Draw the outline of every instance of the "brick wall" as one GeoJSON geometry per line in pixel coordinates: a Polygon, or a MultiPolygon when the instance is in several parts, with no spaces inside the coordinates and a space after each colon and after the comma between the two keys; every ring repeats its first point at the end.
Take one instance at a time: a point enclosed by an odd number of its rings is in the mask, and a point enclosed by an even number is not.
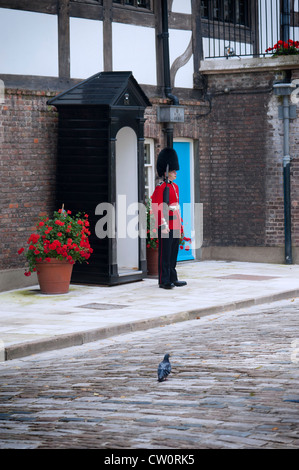
{"type": "Polygon", "coordinates": [[[205,216],[210,218],[210,233],[206,233],[206,243],[217,246],[256,246],[263,245],[265,241],[265,197],[266,163],[265,136],[268,132],[267,115],[267,103],[269,99],[269,85],[265,83],[257,89],[248,76],[238,75],[234,77],[223,76],[209,77],[209,89],[212,96],[212,105],[211,112],[205,121],[203,133],[207,133],[204,146],[200,148],[201,153],[209,155],[208,165],[209,169],[202,183],[202,189],[201,194],[205,201],[209,199],[209,213],[205,216]],[[206,195],[204,188],[208,179],[209,191],[206,195]]]}
{"type": "Polygon", "coordinates": [[[39,216],[53,210],[54,191],[55,185],[56,141],[57,115],[52,107],[48,107],[46,102],[52,94],[40,92],[13,90],[6,89],[5,102],[1,105],[0,127],[1,131],[0,154],[0,238],[1,242],[0,259],[0,269],[24,267],[24,259],[19,257],[17,250],[24,245],[39,216]]]}
{"type": "MultiPolygon", "coordinates": [[[[204,246],[235,247],[284,247],[284,219],[283,174],[282,158],[283,154],[283,122],[278,119],[279,98],[273,94],[274,71],[248,73],[212,74],[208,76],[207,99],[180,100],[180,104],[185,106],[185,123],[174,125],[174,137],[185,137],[193,139],[198,143],[195,183],[198,187],[199,200],[204,206],[204,246]]],[[[293,245],[298,247],[299,237],[299,174],[298,161],[299,119],[290,122],[290,153],[292,157],[291,172],[292,206],[292,231],[293,245]]],[[[156,106],[164,104],[162,100],[153,100],[153,107],[147,113],[147,120],[145,126],[145,136],[154,138],[156,143],[156,155],[164,144],[165,138],[160,126],[155,122],[156,106]]],[[[299,71],[293,71],[292,80],[299,77],[299,71]]]]}
{"type": "MultiPolygon", "coordinates": [[[[208,87],[212,97],[212,108],[210,114],[205,121],[201,132],[199,157],[201,170],[200,176],[201,186],[201,202],[204,202],[205,214],[204,226],[206,246],[256,246],[275,247],[284,245],[283,185],[282,174],[283,123],[278,118],[278,98],[273,95],[272,86],[274,73],[255,73],[209,76],[208,87]]],[[[293,157],[292,164],[293,243],[298,245],[299,231],[298,233],[299,211],[298,205],[299,187],[296,177],[298,173],[298,118],[290,124],[290,152],[293,157]]]]}
{"type": "MultiPolygon", "coordinates": [[[[296,94],[297,99],[296,110],[297,118],[290,121],[290,154],[292,159],[291,162],[291,201],[292,223],[292,242],[294,246],[299,246],[299,104],[298,100],[299,94],[296,94]]],[[[292,71],[292,80],[299,80],[299,69],[292,71]]],[[[280,125],[282,129],[282,121],[280,121],[280,125]]],[[[298,259],[296,262],[299,263],[298,259]]]]}
{"type": "MultiPolygon", "coordinates": [[[[283,188],[282,169],[283,123],[278,118],[279,98],[272,94],[273,73],[259,72],[256,73],[216,74],[208,76],[207,98],[180,99],[180,104],[185,106],[185,123],[174,125],[174,137],[192,138],[195,142],[195,178],[196,193],[204,208],[204,247],[284,247],[283,188]]],[[[23,268],[24,259],[18,258],[17,251],[26,241],[39,215],[51,212],[54,208],[56,168],[57,125],[58,116],[54,109],[46,105],[47,99],[57,93],[7,89],[5,103],[1,105],[0,126],[0,233],[1,244],[0,257],[0,269],[23,268]]],[[[290,123],[290,153],[293,159],[291,164],[292,236],[294,246],[299,246],[299,122],[298,118],[290,123]]],[[[146,109],[145,136],[155,140],[155,155],[166,144],[166,138],[162,126],[156,122],[156,107],[165,103],[164,99],[152,98],[153,107],[146,109]]],[[[299,72],[294,71],[292,79],[299,78],[299,72]]]]}

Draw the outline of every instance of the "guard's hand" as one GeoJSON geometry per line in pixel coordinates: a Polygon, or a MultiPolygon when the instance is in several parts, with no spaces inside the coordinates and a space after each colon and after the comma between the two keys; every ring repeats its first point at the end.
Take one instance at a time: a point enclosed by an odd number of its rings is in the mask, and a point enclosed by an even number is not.
{"type": "Polygon", "coordinates": [[[164,234],[166,234],[170,232],[170,229],[167,227],[163,229],[160,231],[164,234]]]}

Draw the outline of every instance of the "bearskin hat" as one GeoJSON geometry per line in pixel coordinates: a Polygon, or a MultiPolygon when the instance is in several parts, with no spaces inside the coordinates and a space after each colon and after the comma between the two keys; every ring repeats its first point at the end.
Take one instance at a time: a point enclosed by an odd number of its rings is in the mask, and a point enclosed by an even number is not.
{"type": "Polygon", "coordinates": [[[173,148],[167,147],[163,149],[162,149],[158,156],[157,161],[157,172],[160,178],[161,177],[162,177],[166,171],[167,167],[168,164],[169,166],[169,171],[175,170],[179,170],[179,166],[178,157],[176,152],[173,148]]]}

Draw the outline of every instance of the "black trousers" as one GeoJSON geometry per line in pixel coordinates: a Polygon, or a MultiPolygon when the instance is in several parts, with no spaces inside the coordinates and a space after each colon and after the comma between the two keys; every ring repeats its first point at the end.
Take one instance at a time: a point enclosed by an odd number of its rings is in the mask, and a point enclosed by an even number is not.
{"type": "Polygon", "coordinates": [[[158,270],[159,284],[167,284],[172,283],[178,280],[177,276],[176,267],[177,258],[180,240],[180,230],[172,230],[167,234],[163,234],[159,227],[158,234],[159,239],[158,260],[158,270]]]}

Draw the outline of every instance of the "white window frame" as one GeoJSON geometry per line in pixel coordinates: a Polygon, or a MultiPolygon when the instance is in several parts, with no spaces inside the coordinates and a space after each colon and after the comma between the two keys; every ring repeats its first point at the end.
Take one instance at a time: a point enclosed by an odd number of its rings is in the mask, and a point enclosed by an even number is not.
{"type": "Polygon", "coordinates": [[[155,168],[154,147],[154,139],[149,138],[145,138],[144,142],[144,146],[149,145],[150,153],[150,162],[148,163],[144,163],[144,166],[145,176],[147,172],[147,175],[148,185],[145,185],[145,190],[149,197],[152,195],[155,188],[155,168]]]}

